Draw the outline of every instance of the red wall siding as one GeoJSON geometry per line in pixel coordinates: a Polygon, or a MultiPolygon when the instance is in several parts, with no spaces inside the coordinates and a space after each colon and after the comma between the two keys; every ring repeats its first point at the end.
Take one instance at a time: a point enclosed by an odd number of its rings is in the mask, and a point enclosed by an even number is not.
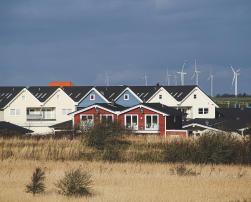
{"type": "Polygon", "coordinates": [[[80,121],[80,116],[85,114],[88,115],[94,115],[95,121],[96,122],[100,121],[100,115],[105,114],[113,115],[114,119],[115,122],[117,119],[117,115],[105,110],[98,107],[97,108],[99,109],[99,113],[96,112],[96,108],[94,107],[86,111],[82,112],[79,113],[74,115],[74,124],[75,126],[79,125],[80,121]]]}
{"type": "Polygon", "coordinates": [[[148,114],[155,114],[159,115],[159,129],[161,134],[164,134],[165,132],[165,118],[164,116],[160,114],[145,108],[144,109],[144,113],[142,114],[140,109],[138,106],[138,108],[131,110],[125,113],[119,115],[118,120],[124,127],[125,120],[124,119],[125,114],[130,115],[130,114],[133,115],[135,114],[138,115],[138,122],[139,130],[144,130],[145,128],[145,115],[148,114]]]}

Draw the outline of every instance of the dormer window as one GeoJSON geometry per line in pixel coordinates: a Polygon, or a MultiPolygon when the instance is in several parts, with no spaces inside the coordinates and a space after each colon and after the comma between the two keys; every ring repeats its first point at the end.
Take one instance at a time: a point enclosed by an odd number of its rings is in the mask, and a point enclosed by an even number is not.
{"type": "Polygon", "coordinates": [[[129,100],[129,94],[124,94],[124,100],[129,100]]]}
{"type": "Polygon", "coordinates": [[[90,94],[90,100],[95,100],[95,94],[90,94]]]}
{"type": "Polygon", "coordinates": [[[162,95],[160,93],[159,98],[160,99],[162,99],[162,95]]]}
{"type": "Polygon", "coordinates": [[[198,98],[197,97],[196,93],[195,95],[194,93],[194,99],[198,98]]]}

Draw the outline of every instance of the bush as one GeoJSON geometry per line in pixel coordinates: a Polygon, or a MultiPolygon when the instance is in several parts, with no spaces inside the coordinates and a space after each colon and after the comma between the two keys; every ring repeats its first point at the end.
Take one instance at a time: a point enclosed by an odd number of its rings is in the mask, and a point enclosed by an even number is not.
{"type": "Polygon", "coordinates": [[[181,176],[196,176],[200,174],[201,173],[198,173],[192,169],[191,168],[187,168],[185,164],[179,164],[174,167],[170,168],[170,170],[171,174],[181,176]]]}
{"type": "Polygon", "coordinates": [[[166,144],[166,148],[164,150],[164,161],[167,162],[182,162],[186,161],[189,162],[193,161],[196,155],[196,146],[194,143],[194,142],[187,140],[177,140],[166,144]]]}
{"type": "Polygon", "coordinates": [[[229,134],[221,133],[216,133],[210,134],[210,133],[200,137],[197,142],[197,151],[198,157],[197,161],[200,163],[212,163],[216,164],[223,163],[235,163],[239,162],[238,155],[238,150],[241,149],[241,145],[239,141],[234,137],[229,134]]]}
{"type": "Polygon", "coordinates": [[[42,169],[38,167],[39,168],[36,168],[32,176],[31,181],[27,186],[26,184],[26,192],[28,193],[32,193],[33,195],[44,192],[45,188],[44,182],[45,178],[45,174],[43,170],[42,169]]]}
{"type": "Polygon", "coordinates": [[[71,170],[68,172],[66,172],[64,177],[56,183],[56,187],[58,188],[58,192],[63,195],[70,196],[88,196],[92,195],[91,193],[92,181],[91,176],[89,173],[79,170],[81,169],[77,169],[75,170],[71,170]]]}
{"type": "Polygon", "coordinates": [[[122,128],[120,124],[116,122],[107,123],[100,122],[102,123],[97,124],[92,128],[88,130],[85,134],[85,139],[87,143],[88,146],[94,147],[97,149],[104,149],[105,145],[112,141],[114,137],[117,137],[123,134],[125,130],[122,128]]]}

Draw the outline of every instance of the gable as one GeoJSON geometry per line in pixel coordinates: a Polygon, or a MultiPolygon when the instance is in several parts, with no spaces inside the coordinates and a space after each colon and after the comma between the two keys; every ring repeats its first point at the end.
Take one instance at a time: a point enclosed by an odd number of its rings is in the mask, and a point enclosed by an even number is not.
{"type": "Polygon", "coordinates": [[[171,94],[170,96],[170,93],[163,88],[161,88],[146,102],[149,103],[159,103],[163,104],[167,106],[177,106],[178,102],[171,94]],[[161,100],[160,98],[161,96],[161,100]]]}
{"type": "Polygon", "coordinates": [[[137,97],[127,89],[128,90],[126,90],[117,98],[116,103],[117,104],[127,107],[133,106],[138,104],[141,103],[137,97]],[[126,98],[127,95],[127,100],[126,98]]]}
{"type": "Polygon", "coordinates": [[[197,104],[199,105],[197,106],[204,105],[210,106],[213,107],[211,106],[216,107],[218,106],[213,102],[211,98],[206,95],[203,91],[196,87],[181,103],[181,106],[191,106],[197,104]],[[196,96],[196,98],[193,97],[196,96]]]}
{"type": "Polygon", "coordinates": [[[84,100],[81,100],[78,106],[79,107],[87,107],[96,103],[107,103],[107,101],[99,94],[94,90],[92,90],[82,99],[84,100]],[[91,99],[94,97],[96,99],[91,99]]]}

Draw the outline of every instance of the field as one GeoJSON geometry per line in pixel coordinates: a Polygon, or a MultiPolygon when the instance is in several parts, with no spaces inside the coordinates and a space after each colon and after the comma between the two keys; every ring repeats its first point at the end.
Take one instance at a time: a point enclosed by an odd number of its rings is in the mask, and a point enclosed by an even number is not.
{"type": "Polygon", "coordinates": [[[111,146],[116,150],[100,150],[86,145],[85,141],[78,139],[71,140],[67,139],[21,139],[17,138],[5,139],[0,139],[0,202],[36,202],[40,201],[44,202],[75,201],[100,201],[104,202],[109,201],[127,201],[131,202],[164,201],[202,201],[251,202],[251,188],[250,143],[243,140],[215,139],[204,139],[208,142],[217,140],[217,144],[212,144],[209,148],[205,145],[191,139],[187,139],[177,142],[170,139],[164,139],[157,136],[128,136],[120,140],[126,140],[129,144],[124,145],[124,143],[111,146]],[[64,176],[65,171],[80,168],[92,174],[93,184],[92,189],[94,194],[92,197],[84,198],[68,198],[58,194],[55,183],[64,176]],[[46,175],[46,192],[40,195],[34,196],[25,192],[25,185],[29,182],[34,169],[39,166],[44,170],[46,175]],[[217,165],[211,163],[205,164],[198,163],[202,156],[195,154],[209,149],[208,158],[213,159],[217,162],[225,162],[226,165],[221,164],[217,165]],[[196,164],[188,163],[170,163],[175,161],[182,162],[196,162],[196,164]],[[182,165],[186,172],[177,172],[182,165]],[[216,152],[218,147],[223,148],[216,152]],[[242,166],[239,162],[243,162],[242,166]]]}
{"type": "Polygon", "coordinates": [[[74,161],[57,162],[49,161],[4,160],[0,164],[0,201],[9,202],[30,202],[43,201],[47,202],[72,201],[135,201],[135,202],[146,201],[251,201],[251,167],[237,166],[222,166],[224,165],[212,166],[194,165],[190,164],[186,166],[200,173],[198,176],[181,176],[175,175],[170,172],[170,168],[174,167],[174,164],[123,163],[86,162],[74,161]],[[79,167],[92,173],[94,183],[93,188],[94,196],[89,198],[68,198],[57,194],[54,183],[63,175],[65,171],[71,168],[79,168],[79,167]],[[46,182],[47,188],[45,193],[34,197],[30,194],[24,192],[25,184],[29,181],[33,171],[36,166],[40,166],[45,169],[46,175],[46,182]]]}
{"type": "Polygon", "coordinates": [[[231,108],[235,107],[236,104],[240,106],[241,107],[247,107],[247,106],[251,107],[251,97],[236,97],[238,98],[232,97],[214,97],[213,100],[221,107],[231,108]]]}

